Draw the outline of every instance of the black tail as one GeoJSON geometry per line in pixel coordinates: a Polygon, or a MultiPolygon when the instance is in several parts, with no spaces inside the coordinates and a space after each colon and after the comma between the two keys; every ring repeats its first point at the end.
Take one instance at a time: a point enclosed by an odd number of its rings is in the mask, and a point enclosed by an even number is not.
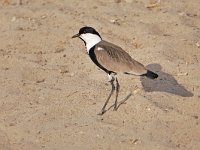
{"type": "Polygon", "coordinates": [[[158,75],[157,74],[149,70],[147,70],[147,73],[142,76],[144,76],[149,77],[147,78],[154,79],[158,77],[158,75]]]}

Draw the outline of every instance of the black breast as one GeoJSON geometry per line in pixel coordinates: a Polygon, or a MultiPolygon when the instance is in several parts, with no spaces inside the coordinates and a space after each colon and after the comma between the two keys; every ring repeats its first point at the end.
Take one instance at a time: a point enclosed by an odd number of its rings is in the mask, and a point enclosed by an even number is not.
{"type": "Polygon", "coordinates": [[[107,73],[109,74],[113,72],[111,71],[110,71],[105,68],[100,64],[99,63],[96,58],[96,56],[94,52],[95,48],[95,46],[93,47],[89,50],[89,55],[91,59],[96,65],[107,73]]]}

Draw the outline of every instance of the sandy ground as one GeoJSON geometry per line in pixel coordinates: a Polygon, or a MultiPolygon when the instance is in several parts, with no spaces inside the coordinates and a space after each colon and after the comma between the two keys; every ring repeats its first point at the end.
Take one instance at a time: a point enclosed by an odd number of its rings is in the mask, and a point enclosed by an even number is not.
{"type": "Polygon", "coordinates": [[[148,0],[84,0],[80,1],[76,0],[22,0],[22,6],[8,0],[0,0],[0,7],[0,126],[0,150],[35,150],[39,149],[52,150],[93,150],[97,149],[118,150],[200,150],[200,46],[200,5],[199,0],[162,0],[157,4],[148,0]],[[71,36],[78,32],[79,28],[86,25],[91,26],[98,30],[105,40],[115,43],[125,49],[131,56],[159,74],[159,78],[153,81],[145,78],[130,76],[119,76],[121,87],[119,99],[121,100],[127,96],[130,91],[133,95],[116,111],[111,107],[114,101],[114,97],[110,101],[106,114],[102,116],[97,115],[103,105],[111,87],[108,83],[107,75],[92,63],[86,52],[83,42],[78,39],[71,39],[71,36]]]}

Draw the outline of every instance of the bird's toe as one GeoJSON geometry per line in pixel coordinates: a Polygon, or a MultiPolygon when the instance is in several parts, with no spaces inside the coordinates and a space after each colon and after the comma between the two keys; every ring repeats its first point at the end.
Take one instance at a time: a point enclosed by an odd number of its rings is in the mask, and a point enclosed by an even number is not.
{"type": "Polygon", "coordinates": [[[102,116],[106,111],[107,110],[101,110],[100,114],[99,112],[98,115],[102,116]]]}
{"type": "Polygon", "coordinates": [[[117,111],[118,108],[117,105],[115,105],[113,110],[116,111],[117,111]]]}

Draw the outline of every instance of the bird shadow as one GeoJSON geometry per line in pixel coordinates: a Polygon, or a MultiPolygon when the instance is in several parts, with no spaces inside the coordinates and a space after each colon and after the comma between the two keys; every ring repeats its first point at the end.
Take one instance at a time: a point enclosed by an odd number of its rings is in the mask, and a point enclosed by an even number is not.
{"type": "MultiPolygon", "coordinates": [[[[125,104],[128,99],[132,96],[132,93],[130,93],[122,100],[117,102],[117,106],[116,110],[123,104],[125,104]]],[[[111,105],[107,110],[107,111],[111,109],[113,107],[114,107],[115,104],[111,105]]]]}
{"type": "Polygon", "coordinates": [[[176,95],[178,95],[184,97],[192,97],[193,95],[193,93],[187,90],[183,85],[179,84],[175,78],[171,75],[162,71],[162,68],[160,64],[151,64],[147,66],[146,67],[146,68],[155,72],[160,76],[156,79],[155,80],[149,79],[143,76],[140,77],[140,80],[143,87],[146,92],[163,92],[170,93],[176,95]]]}
{"type": "MultiPolygon", "coordinates": [[[[170,93],[176,95],[178,95],[184,97],[192,97],[193,95],[193,93],[187,90],[183,85],[179,84],[175,78],[171,75],[162,71],[162,68],[160,64],[149,64],[146,68],[157,73],[159,76],[158,78],[153,80],[145,77],[146,76],[141,76],[140,79],[142,85],[145,92],[163,92],[170,93]]],[[[125,104],[128,99],[134,94],[130,93],[123,99],[124,100],[118,101],[117,105],[117,109],[123,104],[125,104]]],[[[107,111],[114,107],[114,104],[113,104],[105,111],[107,111]]]]}

